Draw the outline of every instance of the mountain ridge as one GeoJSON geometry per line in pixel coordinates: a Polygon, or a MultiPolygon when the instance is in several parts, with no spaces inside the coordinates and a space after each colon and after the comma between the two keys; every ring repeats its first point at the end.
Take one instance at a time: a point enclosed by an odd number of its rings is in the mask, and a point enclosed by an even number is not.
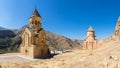
{"type": "MultiPolygon", "coordinates": [[[[74,38],[74,40],[61,35],[55,34],[52,32],[45,30],[46,34],[46,39],[48,47],[49,45],[50,50],[61,50],[72,49],[76,47],[83,47],[81,46],[82,44],[82,40],[75,40],[74,38]]],[[[4,30],[0,30],[0,37],[3,35],[4,37],[2,38],[1,38],[0,42],[0,50],[3,50],[4,52],[4,49],[1,49],[4,45],[5,50],[9,51],[13,50],[11,51],[19,51],[19,48],[22,40],[21,37],[22,32],[26,26],[27,27],[29,26],[27,25],[23,26],[22,28],[13,30],[8,30],[10,31],[6,30],[8,31],[4,30]],[[7,34],[3,34],[6,32],[3,31],[9,32],[7,34]],[[10,35],[11,31],[13,33],[14,34],[10,35]],[[6,38],[4,38],[7,36],[8,34],[8,37],[6,38]],[[9,37],[10,36],[12,37],[9,37]],[[6,41],[3,41],[4,40],[6,41]]],[[[0,27],[3,28],[5,27],[0,27]]]]}
{"type": "Polygon", "coordinates": [[[0,27],[0,30],[10,30],[10,29],[2,27],[0,27]]]}

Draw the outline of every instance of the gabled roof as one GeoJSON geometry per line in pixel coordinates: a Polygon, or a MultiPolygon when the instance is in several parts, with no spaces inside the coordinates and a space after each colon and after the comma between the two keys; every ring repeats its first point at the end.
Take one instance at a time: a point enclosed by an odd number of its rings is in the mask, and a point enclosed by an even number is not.
{"type": "Polygon", "coordinates": [[[91,25],[88,30],[89,31],[94,31],[94,30],[91,25]]]}
{"type": "Polygon", "coordinates": [[[22,32],[22,36],[23,34],[26,30],[29,32],[30,32],[28,28],[29,27],[25,27],[22,32]]]}
{"type": "Polygon", "coordinates": [[[32,28],[31,29],[28,25],[24,27],[23,28],[22,35],[23,33],[24,32],[26,28],[32,33],[37,33],[35,32],[39,33],[41,30],[45,30],[43,28],[39,28],[37,32],[36,29],[32,28]]]}
{"type": "Polygon", "coordinates": [[[38,29],[38,31],[36,31],[36,29],[27,28],[29,29],[31,33],[38,33],[42,30],[44,29],[42,28],[38,29]]]}

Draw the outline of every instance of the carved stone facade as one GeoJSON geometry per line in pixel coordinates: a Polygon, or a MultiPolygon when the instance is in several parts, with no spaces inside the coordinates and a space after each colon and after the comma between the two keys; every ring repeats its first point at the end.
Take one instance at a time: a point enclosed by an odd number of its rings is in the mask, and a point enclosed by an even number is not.
{"type": "Polygon", "coordinates": [[[30,24],[28,28],[27,26],[22,33],[22,41],[20,49],[21,54],[26,55],[24,56],[29,56],[33,58],[37,58],[49,55],[49,49],[47,44],[46,43],[46,34],[41,25],[42,23],[42,19],[36,8],[35,8],[34,12],[33,12],[31,17],[29,19],[30,24]]]}
{"type": "Polygon", "coordinates": [[[97,40],[95,38],[95,33],[94,29],[90,26],[87,33],[87,37],[85,39],[83,43],[83,48],[86,49],[91,49],[96,48],[97,44],[97,40]]]}

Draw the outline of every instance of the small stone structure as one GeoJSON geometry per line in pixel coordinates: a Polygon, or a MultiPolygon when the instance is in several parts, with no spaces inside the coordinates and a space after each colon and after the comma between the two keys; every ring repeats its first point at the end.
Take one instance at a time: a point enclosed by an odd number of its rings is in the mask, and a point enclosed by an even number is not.
{"type": "Polygon", "coordinates": [[[21,46],[20,49],[20,53],[26,56],[31,56],[29,57],[36,58],[41,57],[49,55],[49,49],[47,44],[46,43],[46,34],[44,30],[43,29],[41,23],[42,25],[42,19],[36,8],[35,8],[34,12],[33,12],[31,17],[29,19],[30,24],[28,28],[27,26],[22,33],[22,42],[20,46],[21,46]]]}
{"type": "Polygon", "coordinates": [[[95,39],[96,35],[95,37],[95,32],[93,28],[91,27],[93,26],[90,26],[87,33],[87,37],[85,39],[83,43],[83,48],[86,49],[91,49],[96,48],[97,44],[97,40],[95,39]]]}

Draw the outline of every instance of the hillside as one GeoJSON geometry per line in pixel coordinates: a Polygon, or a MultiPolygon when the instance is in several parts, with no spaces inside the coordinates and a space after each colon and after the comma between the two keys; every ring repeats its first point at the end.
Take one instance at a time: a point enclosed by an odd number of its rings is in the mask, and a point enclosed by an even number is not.
{"type": "Polygon", "coordinates": [[[9,30],[7,28],[1,27],[0,26],[0,30],[9,30]]]}
{"type": "Polygon", "coordinates": [[[93,50],[74,50],[73,52],[60,54],[61,55],[53,56],[55,57],[50,59],[39,61],[33,62],[28,65],[29,66],[35,68],[47,68],[45,67],[50,68],[119,68],[118,64],[120,63],[119,59],[120,57],[120,51],[119,53],[120,47],[119,49],[120,45],[119,40],[118,42],[114,42],[106,43],[105,45],[93,50]]]}
{"type": "Polygon", "coordinates": [[[82,45],[82,41],[80,40],[73,40],[69,38],[59,35],[53,33],[48,31],[46,31],[47,41],[47,43],[50,47],[50,49],[55,49],[59,50],[64,49],[73,49],[75,47],[80,47],[82,45]]]}
{"type": "MultiPolygon", "coordinates": [[[[73,40],[64,36],[55,34],[49,31],[45,31],[46,33],[46,37],[47,41],[46,39],[47,43],[48,47],[49,45],[50,50],[60,50],[67,49],[71,49],[75,47],[83,45],[82,44],[82,40],[73,40]]],[[[29,26],[26,25],[25,26],[18,30],[14,31],[16,33],[16,37],[12,39],[16,39],[14,40],[19,39],[20,39],[22,31],[23,31],[24,28],[29,26]]],[[[20,41],[22,40],[18,40],[20,41]]],[[[16,40],[16,42],[17,42],[17,41],[16,40]]]]}
{"type": "Polygon", "coordinates": [[[15,33],[11,30],[3,27],[0,27],[0,39],[3,38],[10,38],[15,37],[15,33]]]}
{"type": "MultiPolygon", "coordinates": [[[[10,30],[0,30],[0,38],[1,36],[0,43],[0,51],[2,52],[6,51],[4,52],[11,52],[18,51],[20,46],[18,45],[20,45],[22,40],[21,39],[21,34],[24,28],[27,27],[29,27],[25,25],[25,26],[20,29],[10,30]]],[[[49,45],[50,50],[61,50],[68,49],[72,49],[76,47],[81,47],[82,43],[82,41],[80,40],[73,40],[69,38],[59,35],[53,33],[48,31],[46,31],[47,40],[46,40],[48,45],[49,45]]]]}
{"type": "Polygon", "coordinates": [[[76,49],[71,52],[64,53],[57,55],[56,54],[53,58],[47,59],[33,59],[26,57],[26,58],[21,56],[18,52],[18,54],[15,53],[3,54],[0,55],[0,61],[1,61],[0,65],[1,67],[12,68],[19,68],[17,67],[22,68],[120,68],[120,60],[119,62],[120,54],[119,56],[120,52],[119,53],[120,49],[120,41],[114,41],[107,43],[100,47],[93,50],[85,50],[81,49],[83,50],[76,49]]]}

